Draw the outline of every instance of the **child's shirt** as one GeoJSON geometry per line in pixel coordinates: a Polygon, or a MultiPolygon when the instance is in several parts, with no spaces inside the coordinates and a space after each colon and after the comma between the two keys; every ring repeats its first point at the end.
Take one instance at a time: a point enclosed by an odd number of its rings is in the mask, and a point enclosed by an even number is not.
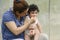
{"type": "MultiPolygon", "coordinates": [[[[29,30],[33,28],[34,30],[37,26],[35,25],[38,23],[38,19],[36,19],[36,21],[29,26],[31,27],[27,28],[28,29],[24,32],[27,34],[29,33],[29,30]]],[[[28,19],[26,20],[30,20],[30,17],[29,16],[25,17],[28,19]]]]}

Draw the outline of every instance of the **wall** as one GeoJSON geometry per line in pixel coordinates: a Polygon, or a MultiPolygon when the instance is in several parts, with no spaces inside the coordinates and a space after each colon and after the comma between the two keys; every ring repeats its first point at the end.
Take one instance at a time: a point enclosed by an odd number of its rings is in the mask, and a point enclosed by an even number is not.
{"type": "MultiPolygon", "coordinates": [[[[38,6],[40,10],[38,17],[43,29],[43,32],[47,34],[49,36],[49,40],[60,40],[59,36],[60,38],[60,31],[59,33],[60,27],[60,7],[59,3],[60,5],[60,0],[25,0],[30,4],[34,4],[38,5],[38,6]]],[[[12,7],[13,2],[12,4],[13,0],[0,0],[0,25],[1,23],[1,19],[4,12],[10,8],[8,7],[12,7]]],[[[0,30],[0,39],[2,40],[1,37],[2,39],[1,34],[1,27],[0,30]]]]}

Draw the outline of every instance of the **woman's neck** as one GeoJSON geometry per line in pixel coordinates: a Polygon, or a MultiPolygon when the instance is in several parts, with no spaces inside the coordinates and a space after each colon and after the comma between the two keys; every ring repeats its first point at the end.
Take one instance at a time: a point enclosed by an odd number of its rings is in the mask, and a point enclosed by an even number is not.
{"type": "Polygon", "coordinates": [[[15,15],[18,20],[20,20],[20,16],[16,14],[15,15]]]}
{"type": "Polygon", "coordinates": [[[20,20],[20,16],[16,18],[18,19],[19,20],[20,20]]]}
{"type": "Polygon", "coordinates": [[[21,16],[21,14],[20,16],[18,12],[15,12],[15,16],[19,21],[21,16]]]}

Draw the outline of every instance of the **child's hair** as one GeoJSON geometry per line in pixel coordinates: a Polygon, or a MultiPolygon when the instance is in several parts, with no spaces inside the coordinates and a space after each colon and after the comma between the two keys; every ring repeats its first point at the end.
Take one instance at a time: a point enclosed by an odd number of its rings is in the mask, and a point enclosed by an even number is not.
{"type": "Polygon", "coordinates": [[[34,4],[31,4],[29,7],[28,13],[29,15],[31,11],[33,11],[37,10],[38,13],[39,11],[38,6],[34,4]]]}
{"type": "Polygon", "coordinates": [[[26,1],[18,0],[14,0],[13,7],[14,14],[17,10],[18,11],[21,13],[28,9],[29,6],[27,2],[26,1]]]}

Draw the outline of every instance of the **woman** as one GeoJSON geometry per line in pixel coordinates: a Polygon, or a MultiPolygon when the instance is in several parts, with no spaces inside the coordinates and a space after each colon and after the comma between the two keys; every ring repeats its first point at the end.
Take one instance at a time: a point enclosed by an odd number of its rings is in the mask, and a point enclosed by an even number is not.
{"type": "Polygon", "coordinates": [[[25,25],[24,23],[25,17],[28,10],[28,5],[26,1],[19,0],[21,1],[14,0],[13,5],[13,10],[10,9],[4,13],[2,20],[2,36],[3,40],[24,40],[24,30],[26,30],[29,26],[29,25],[35,21],[35,19],[33,18],[30,19],[30,22],[26,21],[25,20],[25,25]]]}

